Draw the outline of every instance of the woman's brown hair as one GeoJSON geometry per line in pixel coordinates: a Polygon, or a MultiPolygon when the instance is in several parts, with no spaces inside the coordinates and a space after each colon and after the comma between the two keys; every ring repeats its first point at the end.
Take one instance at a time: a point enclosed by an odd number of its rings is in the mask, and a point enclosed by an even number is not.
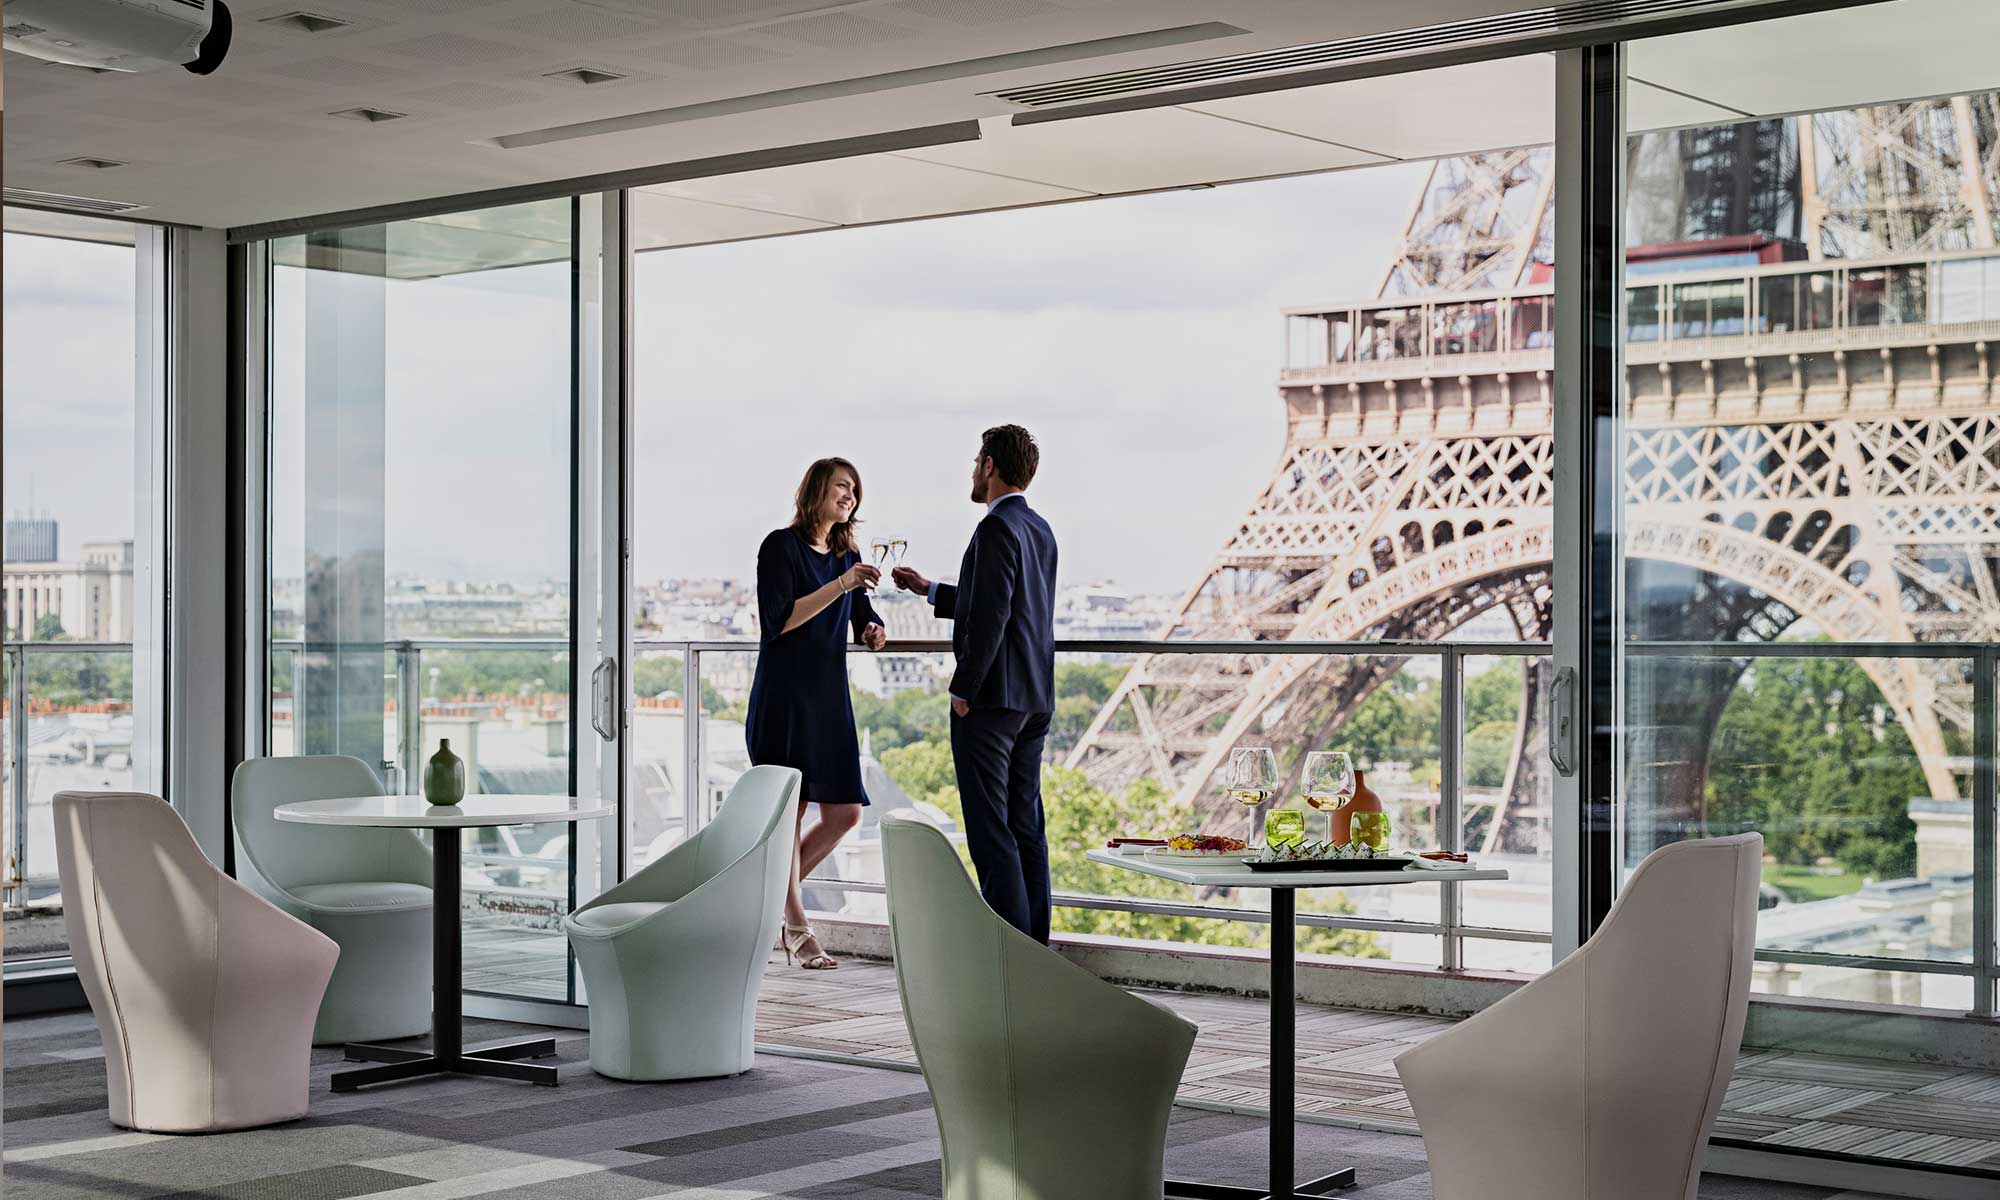
{"type": "Polygon", "coordinates": [[[838,470],[847,470],[854,482],[854,506],[846,522],[834,524],[827,533],[827,543],[830,550],[837,554],[857,551],[853,530],[858,525],[862,496],[862,486],[859,472],[849,460],[837,456],[823,458],[811,464],[798,487],[795,497],[795,513],[790,527],[810,544],[817,530],[820,508],[838,470]]]}

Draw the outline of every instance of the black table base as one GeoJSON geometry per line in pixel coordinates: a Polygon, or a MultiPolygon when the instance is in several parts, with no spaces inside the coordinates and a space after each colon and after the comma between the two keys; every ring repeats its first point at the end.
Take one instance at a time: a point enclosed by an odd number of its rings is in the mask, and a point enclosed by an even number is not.
{"type": "Polygon", "coordinates": [[[1271,888],[1271,944],[1269,1109],[1270,1113],[1268,1186],[1259,1188],[1173,1180],[1166,1181],[1165,1196],[1201,1200],[1288,1200],[1300,1196],[1316,1196],[1356,1185],[1356,1170],[1348,1167],[1298,1185],[1294,1183],[1296,1018],[1295,1009],[1295,889],[1282,887],[1271,888]]]}
{"type": "Polygon", "coordinates": [[[540,1038],[471,1049],[462,1047],[462,963],[460,917],[460,829],[434,827],[433,948],[433,1023],[431,1052],[361,1043],[345,1046],[347,1060],[380,1064],[333,1074],[332,1091],[346,1092],[367,1086],[442,1074],[458,1074],[513,1079],[553,1087],[559,1085],[557,1067],[518,1061],[556,1055],[554,1038],[540,1038]]]}

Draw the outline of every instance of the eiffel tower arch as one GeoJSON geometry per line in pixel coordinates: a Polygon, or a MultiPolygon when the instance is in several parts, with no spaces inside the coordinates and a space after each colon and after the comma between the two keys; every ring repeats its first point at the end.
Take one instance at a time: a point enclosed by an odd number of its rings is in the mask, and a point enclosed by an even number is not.
{"type": "MultiPolygon", "coordinates": [[[[1990,342],[2000,339],[2000,306],[1964,322],[1909,288],[1959,269],[1939,257],[1993,245],[2000,187],[2000,102],[1980,95],[1668,135],[1650,153],[1679,162],[1682,138],[1738,148],[1719,190],[1741,197],[1728,219],[1783,227],[1763,240],[1798,268],[1786,300],[1755,272],[1637,273],[1627,283],[1665,309],[1648,334],[1635,307],[1627,356],[1626,552],[1633,569],[1688,583],[1690,602],[1669,612],[1631,614],[1630,636],[1671,640],[1769,640],[1800,624],[1838,641],[1960,640],[2000,636],[2000,398],[1995,397],[1990,342]]],[[[1501,610],[1522,640],[1547,640],[1553,553],[1547,152],[1528,150],[1459,159],[1433,168],[1375,301],[1289,312],[1295,355],[1279,379],[1288,443],[1245,518],[1180,605],[1166,638],[1268,641],[1438,641],[1475,616],[1501,610]]],[[[1389,646],[1379,658],[1292,653],[1140,656],[1067,759],[1111,787],[1150,774],[1199,807],[1220,803],[1209,781],[1237,744],[1320,745],[1401,662],[1389,646]]],[[[1934,795],[1955,796],[1944,725],[1969,726],[1968,687],[1934,662],[1859,660],[1912,740],[1934,795]]],[[[1514,765],[1484,835],[1487,850],[1523,845],[1522,815],[1542,788],[1540,670],[1526,671],[1514,765]]],[[[1719,658],[1696,670],[1706,685],[1691,727],[1712,731],[1744,662],[1719,658]]],[[[1699,754],[1679,781],[1677,795],[1700,796],[1699,754]]]]}

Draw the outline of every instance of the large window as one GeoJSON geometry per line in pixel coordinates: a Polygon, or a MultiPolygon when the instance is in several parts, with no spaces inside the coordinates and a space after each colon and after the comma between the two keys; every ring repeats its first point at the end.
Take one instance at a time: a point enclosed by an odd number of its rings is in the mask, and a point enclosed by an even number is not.
{"type": "MultiPolygon", "coordinates": [[[[1106,837],[1200,830],[1245,835],[1264,818],[1225,799],[1216,768],[1234,745],[1273,745],[1286,775],[1276,805],[1302,808],[1297,777],[1306,749],[1348,749],[1388,805],[1402,845],[1468,844],[1516,872],[1506,885],[1318,892],[1305,902],[1300,943],[1308,952],[1533,971],[1547,964],[1550,786],[1541,732],[1549,587],[1549,303],[1546,150],[1353,169],[1336,127],[1395,92],[1514,98],[1447,139],[1378,129],[1410,156],[1548,141],[1551,77],[1546,59],[1357,86],[1339,85],[1148,114],[987,131],[979,143],[641,190],[634,300],[636,702],[626,840],[636,867],[704,819],[748,761],[742,720],[756,664],[752,575],[758,542],[790,518],[793,488],[812,459],[838,453],[860,465],[865,532],[907,540],[909,565],[949,579],[978,516],[964,477],[983,427],[1016,420],[1040,439],[1043,465],[1028,495],[1060,537],[1057,708],[1044,774],[1061,930],[1242,947],[1265,939],[1261,921],[1233,919],[1263,894],[1205,896],[1084,861],[1106,837]],[[1394,657],[1326,645],[1382,638],[1430,643],[1394,657]],[[1116,197],[1105,193],[1212,181],[1223,185],[1116,197]],[[1271,642],[1269,655],[1218,644],[1271,642]],[[1459,921],[1494,935],[1460,939],[1459,921]]],[[[948,655],[923,647],[951,631],[913,596],[875,598],[902,651],[849,656],[871,811],[809,889],[809,905],[864,917],[881,913],[875,819],[883,809],[912,806],[957,831],[961,824],[946,730],[948,655]]]]}
{"type": "Polygon", "coordinates": [[[5,587],[0,602],[6,641],[5,947],[9,962],[58,954],[67,950],[53,841],[52,800],[56,792],[73,789],[160,790],[162,774],[156,712],[137,712],[143,697],[135,687],[135,644],[147,637],[140,554],[156,552],[150,523],[163,499],[148,489],[160,477],[150,466],[161,369],[141,326],[158,318],[163,301],[157,232],[112,222],[9,209],[5,236],[5,587]]]}
{"type": "MultiPolygon", "coordinates": [[[[572,201],[551,201],[440,218],[349,228],[270,243],[269,753],[350,754],[370,763],[393,791],[418,792],[423,763],[445,739],[466,764],[468,791],[571,794],[572,201]]],[[[566,1000],[570,990],[560,918],[573,905],[569,825],[479,829],[464,836],[467,869],[466,988],[566,1000]]]]}
{"type": "MultiPolygon", "coordinates": [[[[2000,326],[1984,270],[1996,233],[2000,95],[1983,91],[1916,101],[1898,64],[1942,65],[1936,33],[1987,16],[1984,7],[1925,0],[1727,30],[1732,61],[1763,63],[1772,82],[1751,100],[1722,83],[1714,33],[1634,44],[1631,87],[1645,102],[1682,104],[1729,94],[1737,111],[1773,115],[1724,127],[1641,134],[1631,145],[1627,273],[1644,275],[1628,311],[1622,468],[1622,793],[1616,832],[1621,873],[1671,841],[1754,831],[1765,838],[1754,992],[1816,1002],[1755,1007],[1750,1045],[1937,1062],[1939,1044],[1878,1030],[1859,1034],[1850,1003],[1991,1015],[1995,996],[1993,846],[1995,547],[1992,489],[2000,422],[1988,349],[2000,326]],[[1665,322],[1641,296],[1671,296],[1665,322]]],[[[1724,1135],[1845,1153],[1958,1163],[1947,1139],[1895,1149],[1844,1128],[1845,1114],[1878,1097],[1827,1076],[1816,1123],[1774,1107],[1767,1125],[1724,1135]]],[[[1988,60],[1968,61],[1957,86],[2000,86],[1988,60]]]]}

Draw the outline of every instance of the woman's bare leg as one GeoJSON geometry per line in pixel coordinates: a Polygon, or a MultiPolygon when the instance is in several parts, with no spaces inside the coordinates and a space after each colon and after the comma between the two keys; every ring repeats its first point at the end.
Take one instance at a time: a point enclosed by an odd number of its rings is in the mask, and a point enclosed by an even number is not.
{"type": "MultiPolygon", "coordinates": [[[[794,859],[788,882],[783,921],[794,929],[807,926],[808,922],[802,901],[801,880],[821,863],[860,820],[860,806],[853,804],[822,806],[820,819],[809,829],[803,827],[806,802],[802,800],[795,818],[796,830],[794,859]]],[[[802,947],[803,957],[808,959],[821,952],[814,938],[802,947]]]]}

